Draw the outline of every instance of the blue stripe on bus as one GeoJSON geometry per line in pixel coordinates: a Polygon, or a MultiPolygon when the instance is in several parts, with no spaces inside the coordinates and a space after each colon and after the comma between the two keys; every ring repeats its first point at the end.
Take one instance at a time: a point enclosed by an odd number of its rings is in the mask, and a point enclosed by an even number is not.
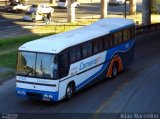
{"type": "MultiPolygon", "coordinates": [[[[16,93],[17,93],[17,96],[28,97],[26,94],[27,93],[30,92],[30,93],[38,93],[42,95],[42,99],[39,98],[41,100],[43,99],[43,96],[44,94],[47,94],[47,95],[52,95],[53,98],[52,99],[50,99],[51,101],[58,101],[58,94],[59,94],[58,91],[55,92],[41,91],[40,90],[32,90],[32,89],[16,88],[16,93]],[[21,91],[22,92],[22,91],[25,92],[25,94],[18,94],[17,91],[21,91]]],[[[38,97],[37,98],[38,98],[38,97]]]]}
{"type": "MultiPolygon", "coordinates": [[[[130,49],[131,49],[135,41],[133,40],[129,40],[129,41],[125,43],[111,49],[107,51],[105,60],[111,59],[117,51],[117,53],[120,52],[126,52],[130,49]],[[125,47],[126,44],[129,44],[128,48],[125,47]]],[[[76,90],[77,90],[83,87],[83,86],[91,81],[99,75],[105,70],[109,63],[108,61],[107,63],[103,64],[101,69],[93,75],[78,85],[76,86],[76,90]]]]}

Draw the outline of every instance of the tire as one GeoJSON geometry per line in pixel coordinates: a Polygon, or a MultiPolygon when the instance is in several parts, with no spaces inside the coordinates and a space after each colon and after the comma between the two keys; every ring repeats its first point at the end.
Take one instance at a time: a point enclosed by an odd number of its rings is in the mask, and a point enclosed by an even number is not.
{"type": "Polygon", "coordinates": [[[34,19],[33,17],[32,22],[35,22],[35,18],[34,19]]]}
{"type": "Polygon", "coordinates": [[[117,76],[118,72],[118,64],[116,63],[114,63],[112,69],[112,78],[115,78],[117,76]]]}
{"type": "Polygon", "coordinates": [[[69,83],[66,89],[65,100],[68,101],[71,99],[74,93],[74,87],[73,83],[69,83]]]}

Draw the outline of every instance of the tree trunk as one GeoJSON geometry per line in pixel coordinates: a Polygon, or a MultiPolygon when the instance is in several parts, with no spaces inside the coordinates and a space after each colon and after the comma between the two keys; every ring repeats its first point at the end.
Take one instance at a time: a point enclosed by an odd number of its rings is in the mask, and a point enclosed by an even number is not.
{"type": "Polygon", "coordinates": [[[107,14],[107,9],[108,3],[107,5],[107,0],[101,0],[101,18],[106,18],[107,14]]]}
{"type": "Polygon", "coordinates": [[[130,0],[130,15],[135,15],[136,13],[136,0],[130,0]]]}
{"type": "Polygon", "coordinates": [[[56,2],[56,0],[50,0],[50,4],[53,4],[53,6],[56,2]]]}
{"type": "Polygon", "coordinates": [[[73,2],[75,1],[72,0],[68,0],[68,5],[67,9],[68,17],[68,22],[75,22],[75,6],[73,6],[73,2]]]}
{"type": "Polygon", "coordinates": [[[145,25],[150,25],[151,23],[151,0],[142,0],[142,24],[145,25]]]}

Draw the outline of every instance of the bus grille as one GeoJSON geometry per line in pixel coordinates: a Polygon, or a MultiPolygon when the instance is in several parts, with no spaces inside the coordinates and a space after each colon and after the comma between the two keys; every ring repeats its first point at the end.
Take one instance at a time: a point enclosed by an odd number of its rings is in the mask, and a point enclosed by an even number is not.
{"type": "Polygon", "coordinates": [[[42,99],[42,94],[39,93],[27,92],[27,96],[33,98],[38,98],[42,99]]]}

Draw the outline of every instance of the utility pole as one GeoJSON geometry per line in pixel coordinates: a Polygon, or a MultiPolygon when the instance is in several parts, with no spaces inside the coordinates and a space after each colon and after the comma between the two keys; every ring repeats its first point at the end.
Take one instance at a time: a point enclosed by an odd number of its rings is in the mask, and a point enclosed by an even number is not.
{"type": "Polygon", "coordinates": [[[74,3],[74,0],[68,0],[68,5],[67,9],[68,17],[68,22],[75,22],[75,7],[73,3],[74,3]]]}
{"type": "Polygon", "coordinates": [[[136,0],[130,0],[130,15],[135,15],[136,13],[136,0]]]}
{"type": "Polygon", "coordinates": [[[150,25],[151,23],[151,0],[142,0],[142,24],[145,25],[150,25]]]}
{"type": "Polygon", "coordinates": [[[101,18],[106,18],[107,14],[107,5],[108,7],[107,1],[109,0],[101,0],[101,18]]]}

